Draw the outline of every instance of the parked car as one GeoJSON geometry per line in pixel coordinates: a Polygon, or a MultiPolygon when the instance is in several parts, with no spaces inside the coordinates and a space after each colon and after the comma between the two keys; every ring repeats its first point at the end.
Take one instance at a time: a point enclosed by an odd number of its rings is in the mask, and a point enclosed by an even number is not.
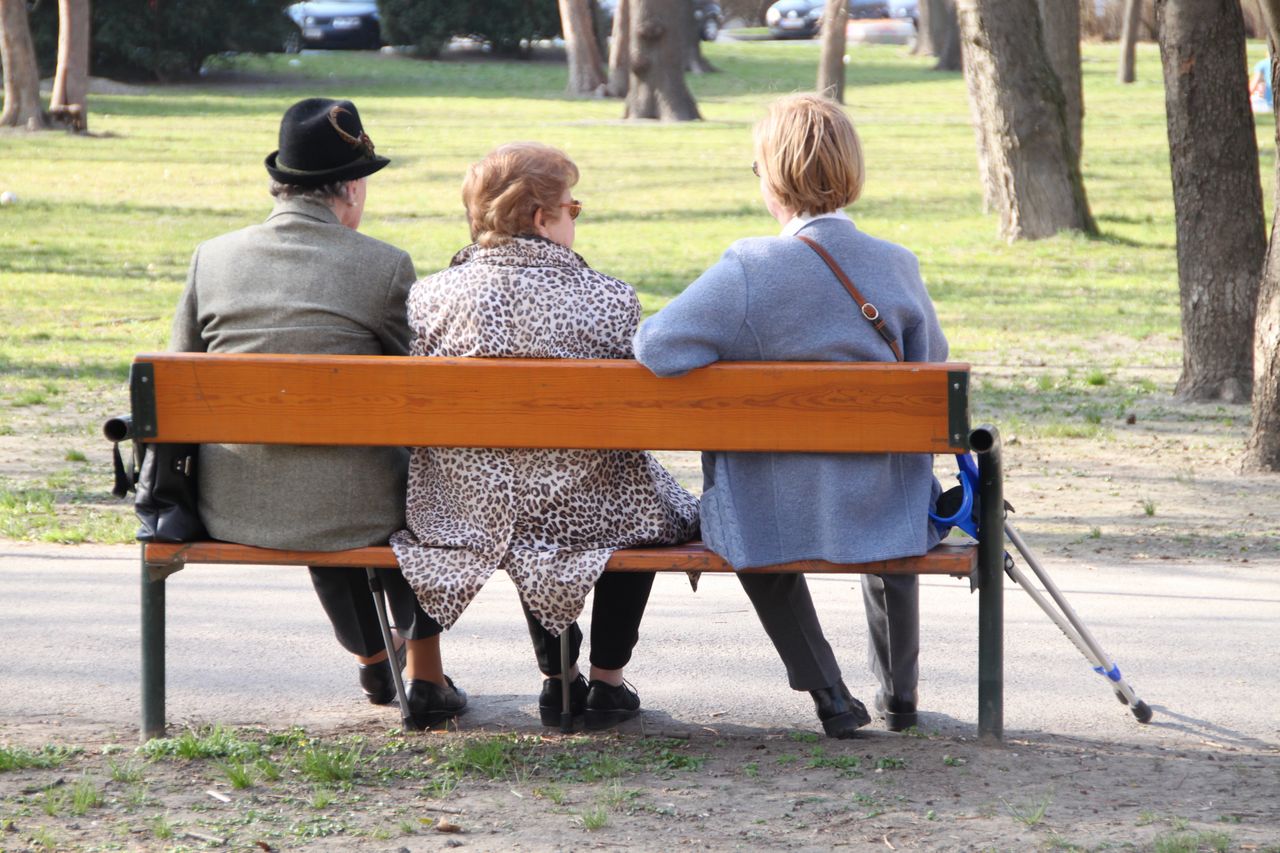
{"type": "Polygon", "coordinates": [[[778,0],[767,9],[765,17],[770,34],[776,38],[813,38],[819,31],[825,0],[778,0]]]}
{"type": "MultiPolygon", "coordinates": [[[[715,41],[723,25],[723,14],[721,6],[713,0],[693,0],[693,12],[703,41],[715,41]]],[[[612,24],[618,0],[597,0],[598,19],[597,24],[598,31],[606,38],[612,31],[612,24]]]]}
{"type": "Polygon", "coordinates": [[[287,40],[285,46],[286,52],[295,52],[302,48],[329,48],[378,49],[382,43],[380,19],[376,0],[310,0],[289,5],[285,11],[296,27],[287,40]]]}
{"type": "MultiPolygon", "coordinates": [[[[817,35],[821,29],[825,0],[779,0],[768,8],[765,18],[771,35],[777,38],[811,38],[817,35]]],[[[908,18],[915,22],[917,0],[848,0],[848,17],[852,20],[898,18],[908,18]]]]}

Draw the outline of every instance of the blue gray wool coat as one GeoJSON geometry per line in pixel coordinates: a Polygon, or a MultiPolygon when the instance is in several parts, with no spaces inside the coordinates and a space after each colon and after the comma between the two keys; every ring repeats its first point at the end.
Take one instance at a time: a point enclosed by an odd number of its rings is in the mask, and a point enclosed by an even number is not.
{"type": "MultiPolygon", "coordinates": [[[[930,454],[829,454],[704,452],[701,526],[704,543],[738,569],[806,559],[856,563],[924,554],[938,539],[926,516],[938,491],[930,454]]],[[[636,358],[659,376],[676,376],[717,361],[894,361],[894,355],[818,255],[794,236],[738,240],[715,264],[639,329],[634,342],[636,358]]],[[[863,233],[847,218],[824,218],[811,221],[798,232],[822,245],[837,261],[867,299],[878,308],[909,361],[945,362],[949,351],[914,255],[905,248],[863,233]]]]}

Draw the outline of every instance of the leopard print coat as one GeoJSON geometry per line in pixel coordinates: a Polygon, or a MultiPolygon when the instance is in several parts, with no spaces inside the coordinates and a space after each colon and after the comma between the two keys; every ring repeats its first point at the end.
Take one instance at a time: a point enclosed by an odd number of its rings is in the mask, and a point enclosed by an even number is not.
{"type": "MultiPolygon", "coordinates": [[[[390,537],[403,573],[429,616],[450,628],[495,569],[506,570],[535,618],[553,634],[559,634],[576,619],[614,549],[650,544],[677,544],[697,536],[698,504],[649,453],[636,451],[417,448],[412,452],[407,493],[406,529],[390,537]]],[[[520,237],[497,247],[468,246],[455,256],[449,268],[414,284],[407,311],[415,337],[410,353],[416,356],[532,358],[631,358],[631,340],[640,319],[640,304],[631,286],[591,269],[579,255],[549,240],[520,237]]]]}

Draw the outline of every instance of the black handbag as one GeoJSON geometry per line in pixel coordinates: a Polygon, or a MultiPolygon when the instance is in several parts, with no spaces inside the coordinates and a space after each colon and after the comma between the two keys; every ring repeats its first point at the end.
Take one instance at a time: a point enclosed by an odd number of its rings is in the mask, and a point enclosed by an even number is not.
{"type": "Polygon", "coordinates": [[[186,542],[207,539],[208,534],[198,512],[198,490],[197,477],[199,444],[147,444],[133,440],[133,464],[127,469],[124,464],[119,445],[123,441],[133,438],[131,418],[127,415],[110,419],[104,425],[104,433],[113,443],[113,462],[115,474],[114,496],[125,497],[130,490],[135,492],[134,509],[141,524],[135,538],[143,542],[186,542]]]}

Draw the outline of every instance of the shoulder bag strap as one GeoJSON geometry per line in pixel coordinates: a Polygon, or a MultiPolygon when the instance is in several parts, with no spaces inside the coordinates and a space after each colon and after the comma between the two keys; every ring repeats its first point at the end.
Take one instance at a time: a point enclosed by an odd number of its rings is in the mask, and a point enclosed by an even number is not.
{"type": "Polygon", "coordinates": [[[831,255],[815,241],[802,235],[795,236],[818,254],[835,275],[857,304],[861,313],[870,323],[891,348],[896,359],[899,363],[905,360],[902,350],[874,305],[867,301],[831,255]]]}

